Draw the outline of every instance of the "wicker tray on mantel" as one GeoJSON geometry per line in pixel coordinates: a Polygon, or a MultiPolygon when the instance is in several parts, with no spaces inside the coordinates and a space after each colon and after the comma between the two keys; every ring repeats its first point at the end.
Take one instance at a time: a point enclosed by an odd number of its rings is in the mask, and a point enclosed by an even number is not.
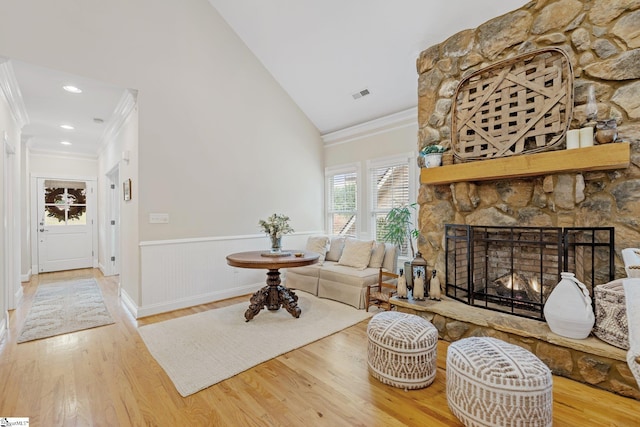
{"type": "Polygon", "coordinates": [[[552,150],[563,141],[571,120],[573,105],[573,72],[568,56],[561,48],[545,48],[514,57],[494,64],[471,74],[461,81],[456,91],[452,117],[452,148],[457,159],[464,161],[496,158],[552,150]]]}

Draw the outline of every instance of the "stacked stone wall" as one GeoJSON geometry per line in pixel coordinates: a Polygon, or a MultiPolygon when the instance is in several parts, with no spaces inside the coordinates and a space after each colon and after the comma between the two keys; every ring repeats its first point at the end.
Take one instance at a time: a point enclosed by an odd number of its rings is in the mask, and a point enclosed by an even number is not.
{"type": "Polygon", "coordinates": [[[423,51],[417,61],[418,79],[418,149],[435,144],[451,148],[451,114],[455,91],[461,80],[469,74],[500,61],[543,47],[559,47],[566,51],[573,66],[574,78],[574,110],[571,127],[576,128],[585,121],[586,88],[594,84],[598,108],[598,120],[615,118],[618,125],[618,139],[631,144],[631,165],[625,169],[601,172],[551,174],[529,178],[476,182],[463,182],[446,185],[421,185],[418,200],[420,206],[419,221],[420,236],[418,247],[430,265],[444,273],[444,224],[580,227],[614,226],[616,230],[616,277],[625,277],[620,254],[624,247],[640,247],[640,30],[640,0],[540,0],[531,2],[519,9],[486,22],[477,28],[459,32],[443,42],[423,51]]]}

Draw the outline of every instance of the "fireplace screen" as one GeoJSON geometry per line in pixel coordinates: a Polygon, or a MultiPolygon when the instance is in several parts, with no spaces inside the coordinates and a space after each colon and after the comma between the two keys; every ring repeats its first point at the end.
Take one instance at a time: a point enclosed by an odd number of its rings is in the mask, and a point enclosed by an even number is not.
{"type": "Polygon", "coordinates": [[[614,231],[613,227],[587,228],[525,227],[506,227],[474,226],[447,224],[445,230],[446,272],[446,295],[471,305],[544,321],[543,309],[545,301],[559,280],[561,271],[573,272],[579,280],[586,284],[593,297],[593,289],[595,285],[614,280],[614,231]]]}

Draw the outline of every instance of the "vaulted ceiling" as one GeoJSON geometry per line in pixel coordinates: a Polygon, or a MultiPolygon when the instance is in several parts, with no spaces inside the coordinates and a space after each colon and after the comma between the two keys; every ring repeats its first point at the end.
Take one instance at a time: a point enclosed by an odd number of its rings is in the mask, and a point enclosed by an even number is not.
{"type": "Polygon", "coordinates": [[[234,30],[323,134],[409,109],[417,105],[417,76],[415,62],[421,51],[444,40],[461,30],[473,28],[493,18],[523,6],[528,1],[520,0],[321,0],[209,0],[234,30]],[[368,89],[369,94],[355,99],[353,95],[368,89]]]}

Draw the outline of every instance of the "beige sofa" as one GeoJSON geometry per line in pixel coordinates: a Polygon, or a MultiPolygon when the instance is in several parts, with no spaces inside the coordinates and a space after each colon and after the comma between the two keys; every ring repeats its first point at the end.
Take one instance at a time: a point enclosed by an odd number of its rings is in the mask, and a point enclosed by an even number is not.
{"type": "Polygon", "coordinates": [[[360,240],[344,236],[310,236],[305,250],[320,253],[321,256],[318,263],[310,266],[290,268],[285,271],[285,284],[288,288],[306,291],[319,297],[335,300],[361,309],[365,308],[366,287],[377,282],[380,266],[386,271],[395,272],[397,267],[397,248],[392,244],[360,240]]]}

